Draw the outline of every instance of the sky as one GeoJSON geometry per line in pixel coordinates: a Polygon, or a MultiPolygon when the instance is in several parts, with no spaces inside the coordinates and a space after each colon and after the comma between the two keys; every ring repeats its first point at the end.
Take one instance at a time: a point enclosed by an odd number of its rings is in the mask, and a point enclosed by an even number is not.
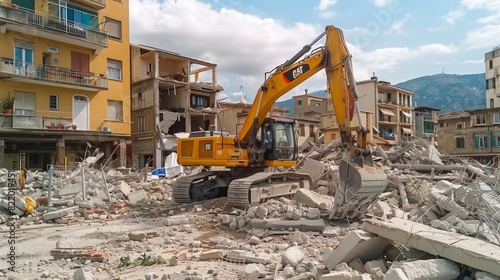
{"type": "MultiPolygon", "coordinates": [[[[484,73],[484,54],[500,44],[500,0],[355,0],[207,0],[130,0],[130,27],[131,43],[151,46],[208,62],[217,64],[217,83],[225,89],[216,96],[220,100],[239,102],[244,95],[248,102],[252,102],[257,90],[265,81],[265,73],[282,64],[323,32],[326,25],[334,25],[342,30],[352,57],[355,79],[359,81],[370,79],[374,74],[381,80],[395,84],[419,77],[441,73],[454,74],[469,74],[484,73]]],[[[278,100],[285,100],[308,91],[312,92],[326,89],[326,77],[323,70],[289,92],[278,100]]],[[[319,41],[317,47],[325,42],[319,41]]]]}

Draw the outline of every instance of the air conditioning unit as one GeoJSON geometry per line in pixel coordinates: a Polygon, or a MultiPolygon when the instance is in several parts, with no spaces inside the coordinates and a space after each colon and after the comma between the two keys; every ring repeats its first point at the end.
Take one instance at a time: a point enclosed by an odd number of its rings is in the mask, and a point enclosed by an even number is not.
{"type": "Polygon", "coordinates": [[[108,126],[101,126],[101,131],[104,132],[111,132],[110,129],[110,127],[108,126]]]}
{"type": "Polygon", "coordinates": [[[496,67],[495,69],[494,67],[494,75],[496,76],[500,75],[500,67],[496,67]]]}

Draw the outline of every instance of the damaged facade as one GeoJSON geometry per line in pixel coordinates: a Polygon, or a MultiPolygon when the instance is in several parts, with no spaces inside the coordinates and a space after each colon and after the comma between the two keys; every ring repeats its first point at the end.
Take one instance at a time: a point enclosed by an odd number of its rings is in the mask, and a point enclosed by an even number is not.
{"type": "Polygon", "coordinates": [[[171,152],[176,150],[177,137],[182,137],[193,131],[212,130],[216,129],[216,94],[224,89],[217,84],[216,73],[216,64],[202,61],[159,49],[142,45],[131,44],[131,80],[132,140],[132,163],[141,168],[148,164],[155,167],[162,167],[164,158],[171,152]]]}

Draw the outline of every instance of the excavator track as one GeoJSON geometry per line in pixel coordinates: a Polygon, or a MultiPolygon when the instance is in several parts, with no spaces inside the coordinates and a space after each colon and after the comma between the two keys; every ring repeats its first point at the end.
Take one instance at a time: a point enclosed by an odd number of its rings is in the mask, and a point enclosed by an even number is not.
{"type": "Polygon", "coordinates": [[[194,182],[201,180],[207,180],[211,176],[216,175],[216,172],[200,172],[200,173],[193,175],[181,177],[177,179],[174,183],[172,187],[172,197],[176,203],[189,203],[193,202],[191,195],[191,187],[194,182]]]}
{"type": "Polygon", "coordinates": [[[300,188],[305,188],[309,189],[312,184],[312,180],[309,174],[290,172],[280,172],[276,173],[260,172],[250,176],[234,180],[230,183],[227,194],[229,206],[230,205],[237,208],[246,208],[260,203],[269,199],[281,197],[291,197],[300,188]]]}

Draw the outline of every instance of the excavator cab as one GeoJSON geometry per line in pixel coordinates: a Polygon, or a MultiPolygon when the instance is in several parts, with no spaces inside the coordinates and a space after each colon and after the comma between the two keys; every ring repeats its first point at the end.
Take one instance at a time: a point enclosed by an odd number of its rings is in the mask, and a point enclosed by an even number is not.
{"type": "Polygon", "coordinates": [[[291,120],[279,119],[266,118],[261,127],[257,133],[257,137],[263,144],[265,150],[264,155],[264,160],[270,161],[277,160],[291,161],[296,160],[298,151],[297,138],[294,129],[295,122],[291,120]]]}

